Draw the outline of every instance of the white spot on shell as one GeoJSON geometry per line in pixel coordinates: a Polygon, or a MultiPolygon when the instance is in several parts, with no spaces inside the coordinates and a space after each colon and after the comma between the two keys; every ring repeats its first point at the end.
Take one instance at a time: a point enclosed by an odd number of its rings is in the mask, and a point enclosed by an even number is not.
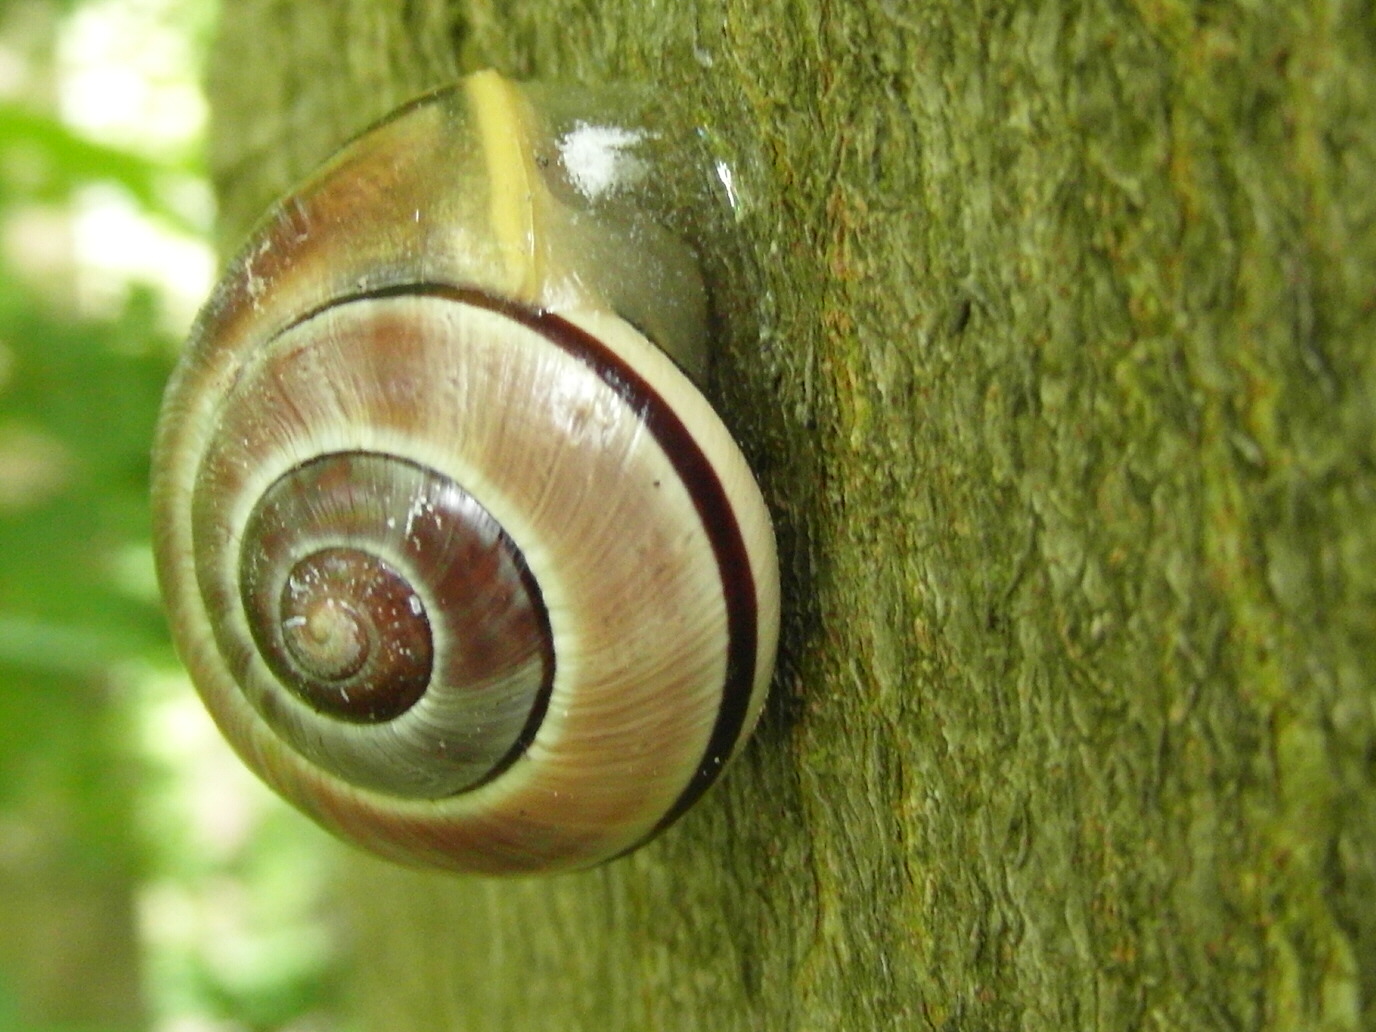
{"type": "Polygon", "coordinates": [[[644,132],[617,127],[580,122],[558,142],[563,165],[572,184],[590,200],[595,200],[633,184],[644,176],[647,170],[644,162],[629,151],[646,137],[644,132]]]}

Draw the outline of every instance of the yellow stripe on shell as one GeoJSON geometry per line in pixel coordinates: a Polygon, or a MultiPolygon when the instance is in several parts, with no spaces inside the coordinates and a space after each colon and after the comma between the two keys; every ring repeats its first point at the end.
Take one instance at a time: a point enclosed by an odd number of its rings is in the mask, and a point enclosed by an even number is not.
{"type": "Polygon", "coordinates": [[[518,302],[533,304],[539,299],[545,264],[541,240],[537,237],[536,220],[545,190],[531,161],[532,143],[531,113],[513,83],[491,70],[472,75],[465,84],[488,174],[490,221],[505,266],[506,281],[498,286],[498,293],[518,302]]]}

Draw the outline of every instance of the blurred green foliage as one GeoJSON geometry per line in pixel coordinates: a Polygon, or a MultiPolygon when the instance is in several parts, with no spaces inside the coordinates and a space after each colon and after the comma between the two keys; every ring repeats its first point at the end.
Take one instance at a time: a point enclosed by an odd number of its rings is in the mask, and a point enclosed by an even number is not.
{"type": "Polygon", "coordinates": [[[15,289],[0,290],[0,340],[6,341],[14,357],[3,396],[3,433],[10,437],[12,452],[29,439],[44,450],[31,459],[51,463],[53,470],[33,473],[51,485],[0,510],[0,531],[6,546],[0,556],[0,609],[8,620],[0,626],[0,662],[40,674],[95,674],[122,656],[141,654],[166,641],[161,615],[148,597],[138,598],[137,570],[131,570],[132,550],[147,551],[148,452],[161,388],[168,374],[170,349],[160,337],[147,295],[138,291],[115,321],[97,323],[66,319],[15,289]]]}
{"type": "MultiPolygon", "coordinates": [[[[102,319],[82,315],[59,283],[37,284],[24,267],[22,246],[9,246],[0,265],[0,879],[0,909],[12,924],[0,946],[0,969],[13,997],[1,1000],[3,1028],[134,1028],[142,1016],[132,893],[144,867],[134,816],[137,760],[131,749],[131,713],[120,697],[122,667],[171,654],[152,588],[147,511],[149,441],[175,345],[159,326],[157,305],[150,290],[133,290],[120,310],[102,319]]],[[[123,187],[148,210],[158,210],[154,182],[166,172],[145,158],[79,139],[55,118],[0,107],[0,226],[33,211],[53,213],[51,232],[62,234],[61,208],[77,190],[96,182],[123,187]]]]}
{"type": "Polygon", "coordinates": [[[164,184],[170,171],[194,173],[194,167],[174,167],[164,160],[154,161],[81,136],[57,119],[14,104],[0,103],[0,167],[7,173],[0,180],[0,205],[15,203],[66,203],[77,189],[95,182],[120,186],[146,210],[193,234],[203,228],[190,225],[180,213],[166,204],[164,184]]]}
{"type": "MultiPolygon", "coordinates": [[[[84,318],[56,297],[31,289],[9,253],[0,267],[0,686],[23,684],[26,691],[0,691],[0,753],[12,758],[18,751],[55,751],[28,715],[37,694],[54,715],[46,732],[63,739],[92,720],[88,701],[73,702],[77,712],[63,712],[72,679],[104,682],[118,663],[168,650],[165,625],[151,588],[147,507],[149,444],[175,345],[158,326],[157,309],[149,290],[133,290],[122,310],[110,319],[84,318]]],[[[145,158],[79,142],[51,119],[0,112],[0,124],[14,134],[0,136],[0,168],[18,151],[41,154],[41,166],[56,171],[34,182],[32,192],[0,185],[0,220],[18,205],[65,201],[75,189],[93,182],[150,181],[161,171],[145,158]]],[[[0,784],[0,803],[14,783],[7,777],[0,784]]]]}
{"type": "MultiPolygon", "coordinates": [[[[333,940],[317,909],[323,834],[264,802],[226,804],[218,761],[249,781],[227,756],[213,757],[194,734],[181,744],[182,726],[157,716],[171,699],[174,718],[194,694],[165,675],[177,669],[154,579],[148,506],[149,456],[161,395],[179,345],[166,320],[167,298],[156,282],[91,292],[76,261],[74,213],[94,189],[174,233],[207,236],[186,205],[197,169],[185,153],[144,154],[135,138],[126,147],[92,139],[51,112],[52,53],[30,33],[24,58],[38,67],[39,103],[0,99],[0,1032],[124,1032],[191,1015],[207,1027],[262,1030],[338,1026],[326,1017],[338,992],[333,940]],[[207,822],[187,817],[208,791],[207,822]],[[152,925],[163,940],[150,946],[138,937],[152,925]]],[[[0,0],[0,52],[15,19],[56,29],[82,6],[80,0],[0,0]]],[[[209,31],[212,5],[201,0],[151,2],[200,42],[209,31]]]]}
{"type": "MultiPolygon", "coordinates": [[[[321,835],[284,810],[224,801],[223,770],[180,767],[207,751],[178,741],[182,726],[153,715],[171,699],[174,717],[193,693],[164,676],[177,668],[154,579],[148,506],[149,453],[162,391],[179,345],[167,327],[167,299],[156,282],[91,292],[76,261],[74,213],[95,189],[167,230],[206,236],[184,206],[196,169],[182,153],[155,157],[87,137],[39,104],[0,100],[0,1032],[126,1032],[193,1015],[208,1027],[262,1030],[336,1026],[327,1016],[338,994],[331,929],[319,919],[321,835]],[[210,793],[205,822],[187,816],[210,793]]],[[[56,28],[79,3],[22,0],[30,17],[56,28]]],[[[11,9],[0,3],[0,48],[4,48],[11,9]]],[[[207,5],[191,0],[202,32],[208,25],[207,5]]]]}

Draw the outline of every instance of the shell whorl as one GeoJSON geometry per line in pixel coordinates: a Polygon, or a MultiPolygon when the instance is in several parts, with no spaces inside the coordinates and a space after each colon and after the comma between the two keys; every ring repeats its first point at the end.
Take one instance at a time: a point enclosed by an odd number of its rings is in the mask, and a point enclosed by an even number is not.
{"type": "MultiPolygon", "coordinates": [[[[578,250],[550,228],[578,221],[578,248],[590,237],[587,221],[540,213],[553,202],[530,199],[533,266],[520,272],[496,223],[512,223],[513,186],[496,182],[481,139],[456,148],[488,90],[469,83],[369,132],[278,209],[231,270],[203,316],[168,392],[154,463],[158,565],[179,648],[212,715],[252,768],[322,824],[385,855],[420,865],[504,873],[585,866],[632,848],[674,820],[709,785],[755,723],[769,681],[777,632],[777,570],[768,515],[740,451],[700,393],[668,357],[587,288],[597,274],[572,275],[578,250]]],[[[528,168],[519,187],[535,197],[528,168]]]]}
{"type": "MultiPolygon", "coordinates": [[[[239,585],[242,604],[255,650],[290,700],[269,689],[251,700],[261,715],[307,756],[359,786],[420,798],[442,797],[471,787],[502,769],[525,746],[544,711],[554,672],[552,642],[544,605],[517,549],[489,513],[452,479],[401,458],[360,452],[325,454],[288,470],[262,494],[246,525],[240,546],[239,585]]],[[[222,654],[250,656],[230,635],[231,622],[221,620],[222,654]]],[[[234,673],[242,685],[254,682],[254,664],[246,663],[234,673]]],[[[201,587],[208,598],[216,589],[209,563],[201,587]]]]}

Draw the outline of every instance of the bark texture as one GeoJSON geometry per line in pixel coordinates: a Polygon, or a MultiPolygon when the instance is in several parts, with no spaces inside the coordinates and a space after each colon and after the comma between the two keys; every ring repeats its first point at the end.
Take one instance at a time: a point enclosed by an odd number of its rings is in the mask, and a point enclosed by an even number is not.
{"type": "Polygon", "coordinates": [[[759,472],[779,527],[787,607],[779,674],[761,731],[723,783],[667,835],[638,854],[582,875],[514,882],[425,877],[359,858],[345,868],[342,899],[359,948],[354,991],[367,1028],[411,1030],[1376,1029],[1376,26],[1372,2],[1185,0],[695,0],[318,2],[247,0],[227,5],[213,77],[215,165],[229,246],[263,205],[352,132],[412,93],[489,64],[519,77],[650,81],[713,124],[727,148],[751,155],[749,235],[763,270],[763,337],[718,356],[716,399],[759,472]]]}

